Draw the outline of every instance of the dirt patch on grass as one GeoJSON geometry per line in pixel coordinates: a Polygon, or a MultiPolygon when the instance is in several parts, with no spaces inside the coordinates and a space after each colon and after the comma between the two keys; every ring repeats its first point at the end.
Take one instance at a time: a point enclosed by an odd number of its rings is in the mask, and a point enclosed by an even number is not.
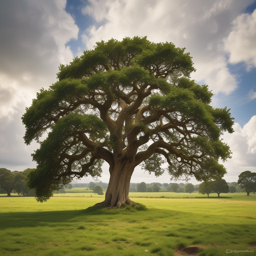
{"type": "Polygon", "coordinates": [[[194,246],[189,246],[184,248],[178,249],[175,251],[175,255],[180,256],[187,256],[191,255],[189,256],[197,255],[198,251],[199,253],[200,247],[194,246]]]}

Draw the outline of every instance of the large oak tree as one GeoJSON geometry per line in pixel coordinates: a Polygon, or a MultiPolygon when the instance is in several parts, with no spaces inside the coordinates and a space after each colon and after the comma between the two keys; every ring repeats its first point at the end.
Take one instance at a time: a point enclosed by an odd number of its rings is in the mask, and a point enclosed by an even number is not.
{"type": "Polygon", "coordinates": [[[190,73],[195,71],[190,54],[185,52],[185,48],[177,48],[171,43],[152,43],[145,37],[124,38],[121,42],[112,39],[107,42],[98,42],[94,49],[85,51],[83,55],[75,58],[69,65],[60,65],[58,76],[58,81],[47,90],[41,89],[31,107],[27,108],[22,120],[26,127],[25,141],[28,145],[33,139],[38,140],[45,133],[47,137],[33,155],[33,159],[37,162],[37,169],[30,174],[29,186],[36,189],[36,196],[39,201],[45,201],[51,196],[53,191],[70,182],[74,177],[93,176],[100,176],[101,166],[104,161],[108,163],[110,176],[109,185],[102,205],[111,206],[120,206],[131,202],[128,196],[130,180],[136,166],[140,165],[151,173],[161,175],[165,170],[160,166],[167,161],[169,174],[174,178],[194,176],[198,181],[221,178],[226,172],[224,167],[218,163],[218,159],[226,160],[230,155],[229,147],[219,138],[223,131],[233,132],[233,121],[227,108],[214,108],[210,105],[212,94],[206,85],[199,85],[194,81],[189,79],[190,73]]]}

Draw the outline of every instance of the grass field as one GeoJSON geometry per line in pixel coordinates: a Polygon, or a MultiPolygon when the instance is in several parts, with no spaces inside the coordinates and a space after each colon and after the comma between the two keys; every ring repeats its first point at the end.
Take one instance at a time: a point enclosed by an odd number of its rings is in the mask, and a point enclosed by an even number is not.
{"type": "Polygon", "coordinates": [[[135,201],[146,206],[146,211],[143,207],[137,210],[131,207],[126,209],[107,209],[91,207],[96,203],[101,201],[104,197],[89,193],[75,193],[57,194],[46,203],[37,203],[35,199],[30,197],[0,197],[0,255],[75,255],[172,255],[252,255],[256,254],[256,195],[252,194],[248,198],[245,193],[237,194],[221,194],[222,198],[208,198],[198,194],[160,192],[158,193],[130,193],[130,197],[135,201]],[[187,254],[195,251],[201,249],[197,254],[187,254]]]}

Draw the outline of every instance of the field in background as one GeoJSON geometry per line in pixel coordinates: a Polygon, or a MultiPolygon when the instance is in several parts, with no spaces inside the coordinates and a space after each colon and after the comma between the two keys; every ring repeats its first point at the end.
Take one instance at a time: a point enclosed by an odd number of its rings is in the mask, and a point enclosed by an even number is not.
{"type": "MultiPolygon", "coordinates": [[[[184,248],[198,247],[202,250],[197,255],[227,255],[256,255],[256,194],[251,194],[248,198],[245,193],[229,194],[221,194],[223,198],[208,198],[197,193],[175,193],[169,192],[147,193],[138,193],[134,192],[129,194],[133,200],[146,206],[148,210],[120,209],[103,209],[90,207],[105,197],[90,193],[73,193],[57,194],[46,203],[37,203],[34,198],[22,197],[0,197],[0,255],[50,255],[54,256],[63,255],[146,255],[186,255],[184,248]],[[149,198],[154,196],[158,198],[149,198]]],[[[211,197],[217,194],[210,194],[211,197]]]]}

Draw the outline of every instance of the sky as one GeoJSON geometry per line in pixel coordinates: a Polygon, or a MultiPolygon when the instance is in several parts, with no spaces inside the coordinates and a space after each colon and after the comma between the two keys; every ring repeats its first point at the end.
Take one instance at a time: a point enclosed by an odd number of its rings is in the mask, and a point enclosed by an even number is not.
{"type": "MultiPolygon", "coordinates": [[[[93,49],[95,43],[102,40],[106,41],[113,38],[121,41],[124,37],[145,36],[152,42],[171,42],[181,48],[185,47],[192,57],[196,71],[190,77],[200,84],[207,84],[214,94],[212,102],[213,107],[228,107],[235,122],[233,134],[224,133],[222,138],[230,147],[233,153],[232,158],[223,163],[228,173],[223,177],[229,182],[237,181],[240,173],[246,170],[256,172],[256,1],[252,0],[135,0],[26,0],[0,0],[0,168],[22,171],[28,168],[36,168],[36,163],[32,161],[31,153],[39,146],[34,142],[28,146],[24,143],[25,128],[22,123],[21,118],[41,88],[47,88],[57,81],[56,75],[60,64],[68,64],[76,56],[80,56],[84,50],[93,49]]],[[[147,183],[155,182],[166,183],[172,182],[168,173],[156,178],[153,174],[149,174],[137,167],[130,182],[138,183],[143,181],[147,183]]],[[[108,166],[104,164],[102,177],[98,179],[105,183],[109,181],[108,166]]],[[[85,177],[78,182],[90,182],[93,178],[85,177]]],[[[190,182],[197,184],[196,180],[192,178],[190,182]]]]}

